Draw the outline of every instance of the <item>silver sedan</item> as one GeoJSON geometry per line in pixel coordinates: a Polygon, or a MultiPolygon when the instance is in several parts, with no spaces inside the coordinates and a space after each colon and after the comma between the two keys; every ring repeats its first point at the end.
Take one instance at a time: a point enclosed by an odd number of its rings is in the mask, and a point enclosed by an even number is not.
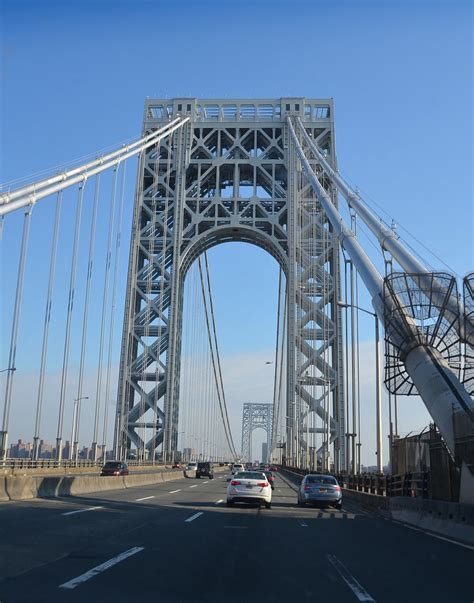
{"type": "Polygon", "coordinates": [[[318,503],[324,505],[332,505],[339,509],[342,507],[342,491],[335,477],[329,475],[319,474],[309,474],[304,477],[299,488],[297,496],[298,500],[298,505],[303,506],[308,503],[318,503]]]}

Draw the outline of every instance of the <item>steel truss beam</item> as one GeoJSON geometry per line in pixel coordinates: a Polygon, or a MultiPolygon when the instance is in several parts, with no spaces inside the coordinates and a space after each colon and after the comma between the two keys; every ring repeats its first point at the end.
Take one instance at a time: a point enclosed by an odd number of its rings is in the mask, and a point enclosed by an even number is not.
{"type": "MultiPolygon", "coordinates": [[[[252,451],[252,434],[255,429],[261,428],[265,430],[267,435],[268,454],[270,446],[273,421],[273,405],[261,403],[244,403],[243,407],[242,422],[242,458],[249,462],[253,462],[252,451]]],[[[262,459],[262,462],[266,462],[268,459],[262,459]]]]}
{"type": "Polygon", "coordinates": [[[328,427],[334,446],[336,468],[341,468],[344,457],[344,397],[342,375],[341,313],[337,305],[340,294],[338,243],[312,189],[298,169],[295,155],[288,143],[287,115],[298,115],[320,147],[325,148],[331,162],[335,156],[331,100],[287,99],[271,100],[225,101],[201,101],[194,99],[148,100],[145,109],[144,130],[156,129],[177,116],[189,118],[188,123],[170,138],[142,154],[139,168],[132,235],[122,348],[117,416],[117,453],[123,456],[131,443],[152,455],[160,442],[168,459],[177,446],[183,284],[186,273],[193,261],[208,248],[227,241],[249,242],[266,250],[278,261],[286,275],[288,300],[287,321],[287,427],[289,462],[299,464],[307,448],[306,433],[318,433],[328,427]],[[151,437],[145,428],[146,424],[155,426],[151,437]]]}

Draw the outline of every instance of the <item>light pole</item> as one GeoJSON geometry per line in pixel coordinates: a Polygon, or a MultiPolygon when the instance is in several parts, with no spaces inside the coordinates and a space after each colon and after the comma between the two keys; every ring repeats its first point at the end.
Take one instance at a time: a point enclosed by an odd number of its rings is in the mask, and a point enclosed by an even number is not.
{"type": "Polygon", "coordinates": [[[9,409],[9,398],[8,393],[11,389],[11,381],[13,373],[16,371],[16,367],[8,367],[8,368],[0,370],[0,373],[7,372],[7,393],[5,403],[3,418],[2,430],[0,432],[0,461],[5,462],[7,454],[8,442],[8,431],[9,409]]]}
{"type": "MultiPolygon", "coordinates": [[[[382,431],[381,406],[381,375],[380,352],[380,341],[379,320],[377,314],[361,307],[357,306],[352,306],[356,309],[374,317],[375,321],[375,362],[376,384],[376,444],[377,470],[379,473],[383,473],[382,431]]],[[[349,307],[350,305],[339,300],[338,305],[342,307],[349,307]]]]}
{"type": "Polygon", "coordinates": [[[74,459],[77,465],[78,457],[78,441],[75,440],[78,439],[79,424],[78,423],[78,403],[82,400],[90,398],[87,396],[83,396],[75,399],[74,400],[73,417],[72,422],[71,437],[71,441],[69,449],[69,460],[71,461],[74,459]]]}

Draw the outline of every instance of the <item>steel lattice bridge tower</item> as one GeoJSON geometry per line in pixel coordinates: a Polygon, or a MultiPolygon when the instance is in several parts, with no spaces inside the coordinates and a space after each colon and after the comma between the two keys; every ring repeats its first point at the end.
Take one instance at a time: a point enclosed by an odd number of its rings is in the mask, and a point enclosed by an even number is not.
{"type": "MultiPolygon", "coordinates": [[[[168,100],[147,100],[145,105],[144,134],[151,132],[179,117],[187,121],[170,136],[141,154],[136,193],[120,368],[116,431],[116,449],[122,456],[132,443],[140,450],[146,447],[151,455],[161,443],[165,460],[176,450],[179,407],[180,360],[184,278],[193,261],[207,249],[228,241],[249,242],[269,252],[280,265],[286,277],[287,296],[286,339],[286,378],[287,454],[296,466],[307,448],[307,433],[326,433],[334,450],[334,461],[337,469],[345,457],[345,433],[341,327],[339,255],[339,243],[313,189],[303,175],[288,128],[288,117],[299,117],[307,132],[318,145],[331,165],[335,164],[333,105],[331,100],[295,98],[237,100],[203,100],[184,98],[168,100]],[[139,435],[139,428],[153,428],[153,436],[145,443],[139,435]]],[[[337,196],[328,179],[324,187],[337,206],[337,196]]]]}
{"type": "MultiPolygon", "coordinates": [[[[267,450],[269,451],[270,444],[272,437],[273,415],[273,405],[262,403],[244,403],[243,407],[242,422],[242,444],[241,449],[243,458],[252,463],[252,434],[255,429],[261,428],[265,430],[267,434],[267,450]]],[[[262,459],[263,463],[266,459],[262,459]]]]}

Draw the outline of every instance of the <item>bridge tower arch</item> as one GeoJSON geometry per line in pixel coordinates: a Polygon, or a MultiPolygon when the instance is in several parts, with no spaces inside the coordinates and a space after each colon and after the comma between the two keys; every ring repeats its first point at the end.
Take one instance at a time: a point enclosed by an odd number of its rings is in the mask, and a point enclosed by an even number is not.
{"type": "MultiPolygon", "coordinates": [[[[170,137],[143,152],[139,162],[132,229],[121,353],[115,436],[115,452],[122,459],[132,444],[152,456],[160,445],[165,459],[171,459],[177,445],[181,341],[184,277],[192,262],[206,249],[225,241],[249,242],[265,249],[278,261],[286,277],[287,310],[286,357],[286,450],[288,462],[297,465],[305,464],[308,450],[307,433],[329,433],[335,469],[343,469],[345,461],[345,428],[341,325],[339,243],[314,193],[304,177],[297,156],[288,142],[287,115],[299,116],[309,134],[325,152],[329,162],[335,166],[334,122],[332,100],[293,98],[238,100],[204,100],[192,98],[148,99],[145,104],[144,132],[153,131],[179,116],[190,119],[170,137]]],[[[327,184],[336,205],[338,198],[327,184]]]]}

